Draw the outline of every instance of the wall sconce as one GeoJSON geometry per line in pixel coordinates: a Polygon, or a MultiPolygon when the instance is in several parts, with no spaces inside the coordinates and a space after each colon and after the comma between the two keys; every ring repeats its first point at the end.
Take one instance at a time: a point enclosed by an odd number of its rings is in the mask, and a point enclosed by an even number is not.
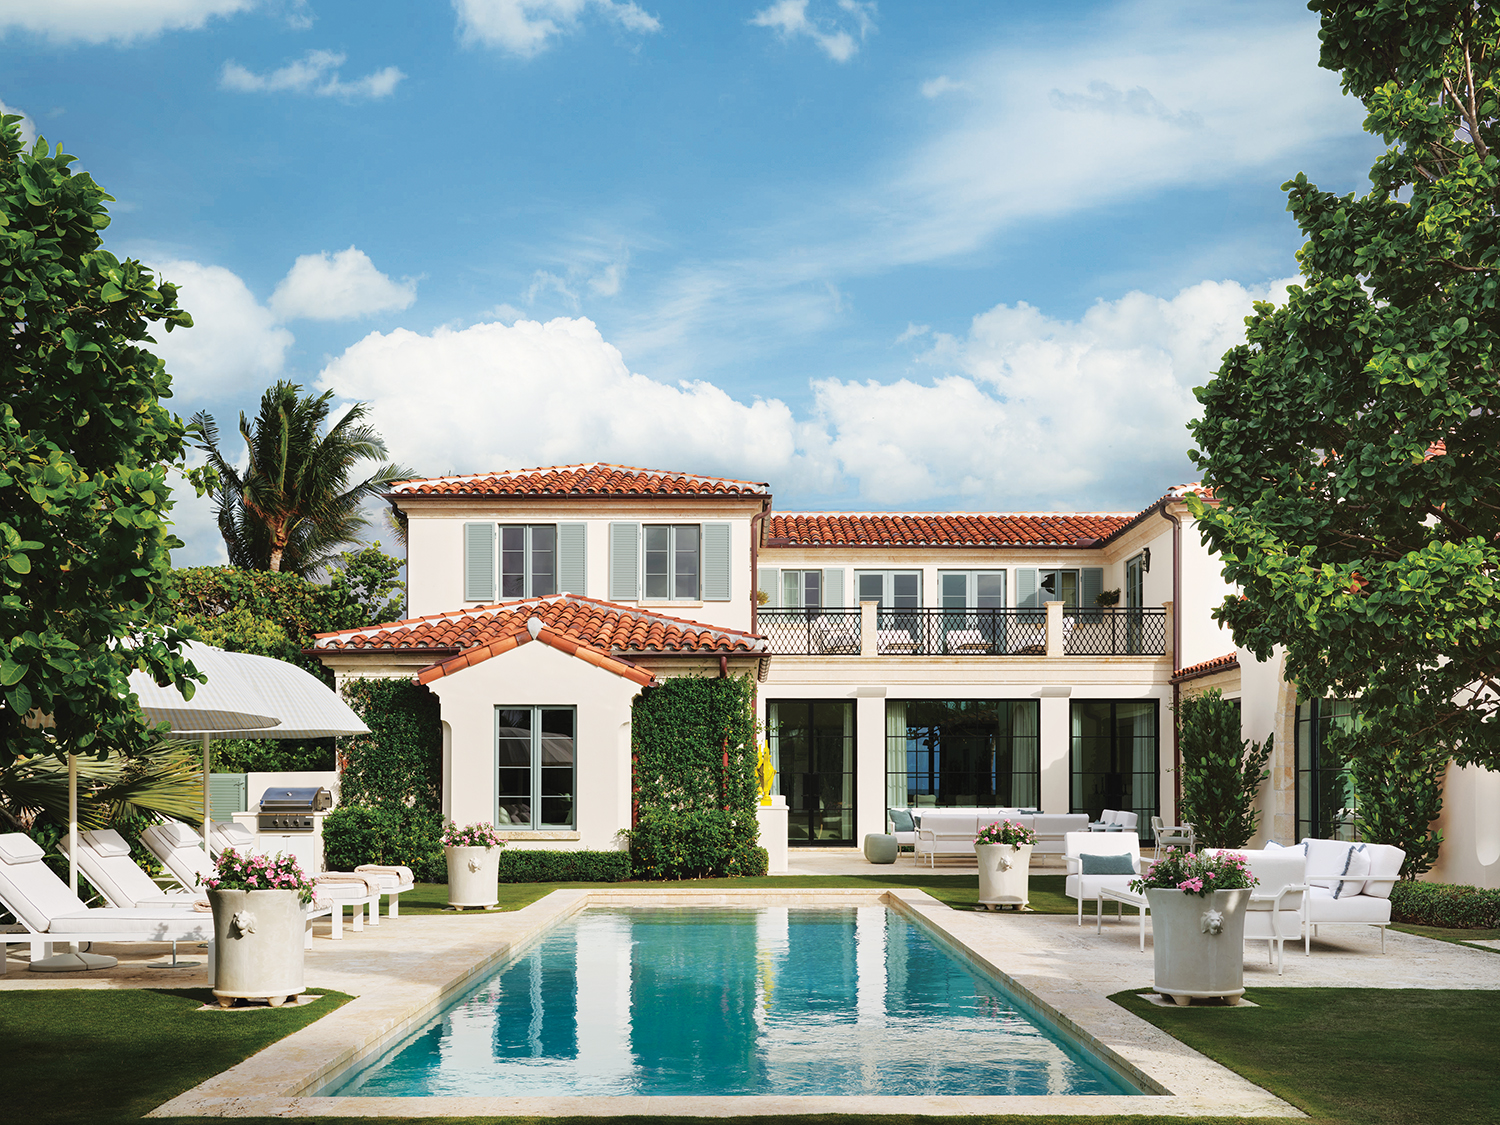
{"type": "Polygon", "coordinates": [[[1149,574],[1151,567],[1151,550],[1148,546],[1142,549],[1142,571],[1149,574]]]}

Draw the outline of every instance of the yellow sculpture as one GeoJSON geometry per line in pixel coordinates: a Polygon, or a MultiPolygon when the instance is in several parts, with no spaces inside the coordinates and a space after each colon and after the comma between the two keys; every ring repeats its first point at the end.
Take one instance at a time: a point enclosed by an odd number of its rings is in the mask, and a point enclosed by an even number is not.
{"type": "Polygon", "coordinates": [[[776,773],[767,742],[763,742],[759,752],[757,767],[757,779],[761,798],[760,803],[765,806],[771,805],[771,794],[776,773]]]}

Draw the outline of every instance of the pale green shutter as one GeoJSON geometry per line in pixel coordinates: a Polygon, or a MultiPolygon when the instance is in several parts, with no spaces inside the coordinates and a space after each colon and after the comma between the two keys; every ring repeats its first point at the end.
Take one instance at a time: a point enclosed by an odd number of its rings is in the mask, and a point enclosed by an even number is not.
{"type": "Polygon", "coordinates": [[[635,601],[639,599],[639,571],[640,567],[639,548],[640,525],[635,523],[610,523],[609,528],[609,599],[617,601],[635,601]]]}
{"type": "Polygon", "coordinates": [[[1098,598],[1102,592],[1103,574],[1102,568],[1082,568],[1080,576],[1080,609],[1086,611],[1080,615],[1087,620],[1099,620],[1101,615],[1098,605],[1098,598]]]}
{"type": "Polygon", "coordinates": [[[243,773],[211,773],[209,782],[210,814],[213,821],[231,821],[234,813],[247,811],[248,799],[248,776],[243,773]]]}
{"type": "Polygon", "coordinates": [[[845,568],[825,569],[822,573],[822,602],[824,608],[844,608],[845,604],[844,585],[845,568]]]}
{"type": "Polygon", "coordinates": [[[496,525],[492,523],[464,523],[464,597],[466,601],[491,602],[496,601],[495,552],[496,525]]]}
{"type": "Polygon", "coordinates": [[[703,538],[703,597],[705,601],[729,601],[732,595],[731,546],[731,524],[724,522],[704,524],[702,528],[703,538]]]}
{"type": "Polygon", "coordinates": [[[1034,568],[1017,568],[1016,572],[1017,582],[1017,606],[1023,608],[1036,607],[1041,604],[1038,597],[1038,570],[1034,568]]]}
{"type": "Polygon", "coordinates": [[[558,525],[558,591],[583,596],[587,595],[586,539],[587,525],[583,523],[565,523],[558,525]]]}
{"type": "Polygon", "coordinates": [[[778,568],[770,567],[759,567],[757,579],[758,591],[766,592],[768,599],[764,607],[771,608],[779,606],[778,585],[780,580],[778,568]]]}

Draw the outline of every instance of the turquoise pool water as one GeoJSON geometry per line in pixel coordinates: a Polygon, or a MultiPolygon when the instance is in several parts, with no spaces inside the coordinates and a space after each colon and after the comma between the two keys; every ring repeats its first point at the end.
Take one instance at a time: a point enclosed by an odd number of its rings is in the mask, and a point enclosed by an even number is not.
{"type": "Polygon", "coordinates": [[[569,920],[408,1037],[322,1091],[331,1096],[765,1095],[770,1094],[881,1095],[1133,1094],[1139,1092],[1031,1020],[995,983],[969,969],[919,927],[882,906],[833,909],[589,909],[569,920]]]}

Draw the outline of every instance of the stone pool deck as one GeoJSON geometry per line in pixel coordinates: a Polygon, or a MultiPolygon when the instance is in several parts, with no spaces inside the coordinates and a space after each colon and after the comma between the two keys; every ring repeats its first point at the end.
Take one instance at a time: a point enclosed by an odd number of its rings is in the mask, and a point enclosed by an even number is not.
{"type": "MultiPolygon", "coordinates": [[[[488,1116],[867,1113],[954,1114],[1152,1114],[1201,1117],[1218,1115],[1300,1117],[1299,1111],[1111,1003],[1106,996],[1127,988],[1151,992],[1152,954],[1138,952],[1134,920],[1106,923],[1102,936],[1068,916],[993,914],[952,910],[919,890],[879,893],[857,890],[711,890],[654,888],[560,891],[516,912],[391,918],[335,944],[322,924],[307,961],[307,984],[353,994],[358,999],[155,1110],[153,1116],[488,1116]],[[1087,1046],[1106,1055],[1152,1093],[1145,1096],[735,1097],[712,1099],[658,1097],[456,1098],[330,1098],[311,1096],[328,1078],[423,1021],[445,999],[529,944],[550,926],[590,903],[654,905],[885,905],[922,919],[977,964],[1001,975],[1024,1000],[1044,1011],[1087,1046]]],[[[1391,931],[1383,957],[1375,929],[1325,930],[1309,958],[1289,947],[1284,977],[1265,964],[1257,942],[1246,952],[1245,983],[1252,987],[1500,988],[1500,955],[1391,931]]],[[[152,971],[144,962],[160,958],[160,948],[97,947],[122,958],[119,968],[104,973],[40,976],[23,972],[18,950],[0,989],[202,987],[208,984],[206,967],[152,971]]],[[[200,1018],[254,1019],[255,1011],[204,1011],[200,1018]]]]}

